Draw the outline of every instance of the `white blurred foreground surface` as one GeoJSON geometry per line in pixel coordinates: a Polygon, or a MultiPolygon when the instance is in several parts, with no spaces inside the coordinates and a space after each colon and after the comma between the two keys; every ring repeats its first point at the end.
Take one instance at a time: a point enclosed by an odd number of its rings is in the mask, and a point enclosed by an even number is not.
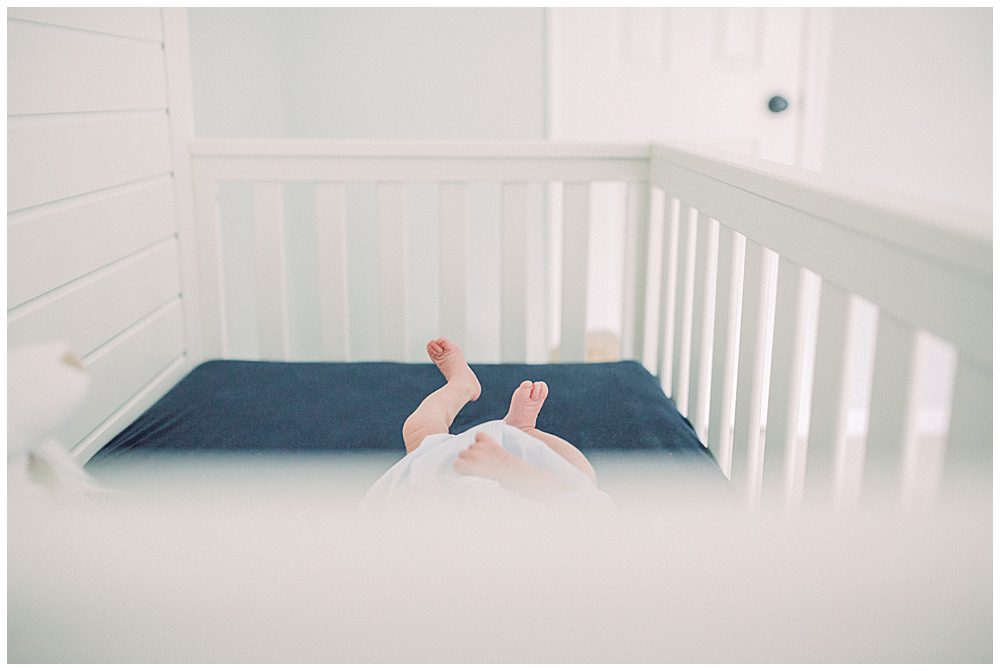
{"type": "Polygon", "coordinates": [[[309,459],[301,462],[257,462],[234,469],[211,463],[181,463],[119,471],[112,484],[124,491],[70,510],[9,501],[8,592],[8,662],[989,662],[992,658],[992,589],[991,522],[988,499],[955,500],[936,512],[901,513],[892,506],[873,506],[861,514],[745,512],[733,501],[693,491],[668,493],[624,468],[601,483],[618,503],[616,513],[579,515],[566,510],[417,510],[372,516],[357,512],[357,503],[384,465],[368,459],[339,464],[309,459]]]}

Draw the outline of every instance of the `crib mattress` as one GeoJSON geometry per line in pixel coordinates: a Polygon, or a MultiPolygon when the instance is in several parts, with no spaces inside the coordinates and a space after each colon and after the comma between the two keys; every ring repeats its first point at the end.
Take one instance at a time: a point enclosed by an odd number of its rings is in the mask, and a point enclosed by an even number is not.
{"type": "MultiPolygon", "coordinates": [[[[200,364],[154,405],[92,457],[89,466],[163,456],[212,455],[267,456],[332,453],[383,453],[392,460],[406,454],[401,434],[402,423],[425,396],[443,383],[435,365],[382,362],[348,363],[215,360],[200,364]]],[[[483,389],[480,399],[465,406],[456,418],[450,431],[455,434],[482,422],[504,417],[513,389],[523,380],[546,380],[550,393],[536,423],[539,428],[571,441],[593,461],[609,454],[655,454],[672,463],[695,465],[722,476],[711,454],[699,441],[691,426],[664,394],[656,378],[637,362],[599,363],[523,365],[519,364],[473,364],[483,389]]]]}

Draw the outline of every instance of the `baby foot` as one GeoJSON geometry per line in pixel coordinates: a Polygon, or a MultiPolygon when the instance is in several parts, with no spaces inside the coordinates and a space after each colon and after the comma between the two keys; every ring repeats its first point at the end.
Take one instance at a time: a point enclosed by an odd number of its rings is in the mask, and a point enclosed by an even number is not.
{"type": "Polygon", "coordinates": [[[507,424],[523,430],[535,427],[537,416],[548,394],[548,389],[545,382],[536,382],[524,381],[513,393],[509,409],[507,414],[503,421],[507,424]]]}
{"type": "Polygon", "coordinates": [[[464,356],[458,345],[445,338],[438,338],[428,342],[426,349],[430,359],[435,363],[449,384],[455,384],[467,390],[471,401],[477,400],[481,392],[481,387],[477,377],[468,365],[464,356]]]}

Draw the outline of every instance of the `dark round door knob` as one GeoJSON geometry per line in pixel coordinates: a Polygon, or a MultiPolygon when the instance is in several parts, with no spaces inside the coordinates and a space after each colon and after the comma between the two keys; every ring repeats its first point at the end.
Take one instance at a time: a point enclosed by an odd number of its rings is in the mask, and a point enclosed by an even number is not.
{"type": "Polygon", "coordinates": [[[788,108],[788,101],[784,98],[780,96],[773,96],[768,102],[768,109],[774,113],[779,113],[788,108]]]}

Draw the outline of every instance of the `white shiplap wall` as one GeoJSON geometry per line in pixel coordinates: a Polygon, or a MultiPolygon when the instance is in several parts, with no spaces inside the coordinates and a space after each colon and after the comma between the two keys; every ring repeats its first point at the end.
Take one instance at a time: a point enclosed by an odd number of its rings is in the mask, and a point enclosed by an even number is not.
{"type": "Polygon", "coordinates": [[[83,462],[157,399],[198,361],[196,309],[185,296],[193,296],[190,184],[188,147],[192,132],[185,10],[146,8],[9,8],[7,12],[8,46],[8,348],[49,341],[64,341],[86,362],[92,388],[82,408],[57,436],[83,462]]]}

